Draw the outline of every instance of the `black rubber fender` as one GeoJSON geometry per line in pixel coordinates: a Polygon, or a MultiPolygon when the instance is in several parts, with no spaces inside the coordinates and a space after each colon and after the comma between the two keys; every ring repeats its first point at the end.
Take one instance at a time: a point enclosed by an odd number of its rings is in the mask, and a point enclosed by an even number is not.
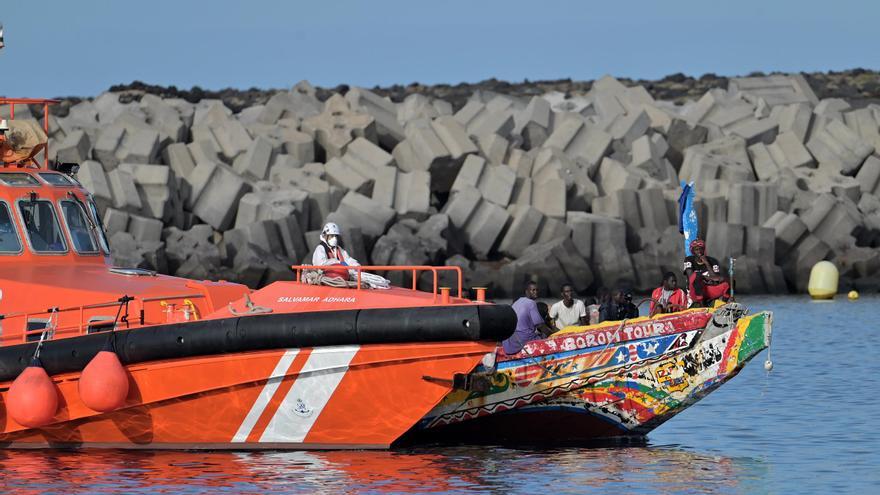
{"type": "MultiPolygon", "coordinates": [[[[41,361],[49,375],[82,370],[112,337],[122,364],[270,349],[389,343],[458,341],[500,341],[511,335],[516,326],[516,315],[509,305],[464,305],[455,306],[349,310],[257,315],[159,325],[126,330],[116,330],[115,335],[105,332],[44,342],[40,354],[41,361]]],[[[0,347],[0,381],[13,381],[30,362],[36,349],[37,342],[0,347]]]]}

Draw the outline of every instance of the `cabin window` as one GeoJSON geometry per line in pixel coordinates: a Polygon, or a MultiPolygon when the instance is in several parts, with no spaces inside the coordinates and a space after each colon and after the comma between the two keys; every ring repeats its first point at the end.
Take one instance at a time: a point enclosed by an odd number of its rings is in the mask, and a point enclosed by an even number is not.
{"type": "Polygon", "coordinates": [[[47,172],[45,173],[39,173],[40,177],[48,183],[54,186],[74,186],[75,184],[70,178],[66,176],[59,173],[51,173],[47,172]]]}
{"type": "Polygon", "coordinates": [[[95,231],[98,237],[101,247],[105,254],[110,254],[109,244],[102,226],[102,221],[95,205],[93,201],[89,201],[87,204],[93,220],[95,223],[96,227],[95,231]]]}
{"type": "Polygon", "coordinates": [[[0,181],[9,186],[29,186],[40,185],[40,182],[30,174],[17,172],[15,173],[0,173],[0,181]]]}
{"type": "Polygon", "coordinates": [[[0,202],[0,253],[8,254],[9,253],[20,253],[22,249],[20,240],[9,209],[6,203],[0,202]]]}
{"type": "Polygon", "coordinates": [[[53,204],[46,200],[19,200],[18,204],[22,222],[24,226],[30,248],[37,253],[62,253],[67,251],[66,244],[59,225],[53,204]]]}
{"type": "Polygon", "coordinates": [[[79,253],[98,253],[98,248],[96,242],[92,234],[92,226],[84,211],[78,202],[69,200],[65,200],[60,202],[62,213],[71,238],[74,250],[79,253]]]}

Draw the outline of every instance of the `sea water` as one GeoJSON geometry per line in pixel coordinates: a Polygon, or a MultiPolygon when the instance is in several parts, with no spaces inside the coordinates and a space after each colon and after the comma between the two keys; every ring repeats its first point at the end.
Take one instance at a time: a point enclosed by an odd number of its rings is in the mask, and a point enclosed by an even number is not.
{"type": "MultiPolygon", "coordinates": [[[[645,445],[627,447],[518,449],[502,447],[448,446],[386,451],[276,452],[4,451],[0,451],[0,491],[7,493],[162,493],[185,494],[212,493],[553,493],[875,493],[880,487],[880,434],[876,423],[880,410],[880,322],[880,297],[865,297],[852,303],[841,297],[832,302],[812,302],[805,296],[765,296],[740,298],[751,310],[768,309],[774,312],[771,373],[764,370],[767,351],[760,353],[738,376],[650,434],[645,445]]],[[[535,424],[535,429],[563,428],[558,424],[535,424]]]]}

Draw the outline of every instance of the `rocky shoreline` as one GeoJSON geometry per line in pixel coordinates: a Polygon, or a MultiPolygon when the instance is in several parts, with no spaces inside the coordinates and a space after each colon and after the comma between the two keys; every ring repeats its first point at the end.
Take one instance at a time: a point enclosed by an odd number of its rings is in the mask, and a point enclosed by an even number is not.
{"type": "Polygon", "coordinates": [[[659,81],[626,80],[505,82],[492,80],[474,84],[321,89],[303,82],[288,90],[180,90],[136,83],[116,87],[94,99],[65,98],[50,121],[50,152],[60,160],[81,162],[79,180],[94,194],[111,238],[114,262],[195,278],[224,278],[258,286],[291,276],[289,265],[310,259],[319,228],[326,220],[340,223],[353,256],[374,264],[450,264],[464,267],[467,287],[486,286],[494,298],[516,295],[525,279],[538,279],[544,294],[556,293],[560,283],[571,280],[581,293],[603,286],[622,286],[644,291],[656,286],[663,270],[680,271],[683,244],[677,229],[676,203],[680,180],[696,182],[699,216],[710,254],[718,258],[737,257],[738,291],[755,293],[804,291],[811,264],[828,258],[840,267],[844,286],[876,290],[880,264],[880,76],[875,72],[856,69],[833,73],[754,75],[745,78],[669,76],[659,81]]]}

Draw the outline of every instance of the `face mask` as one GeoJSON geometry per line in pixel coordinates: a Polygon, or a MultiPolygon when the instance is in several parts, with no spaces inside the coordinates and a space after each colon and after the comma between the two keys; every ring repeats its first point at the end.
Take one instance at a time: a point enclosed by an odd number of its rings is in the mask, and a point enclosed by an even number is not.
{"type": "Polygon", "coordinates": [[[329,238],[328,243],[331,247],[337,247],[338,243],[338,238],[335,236],[329,238]]]}

